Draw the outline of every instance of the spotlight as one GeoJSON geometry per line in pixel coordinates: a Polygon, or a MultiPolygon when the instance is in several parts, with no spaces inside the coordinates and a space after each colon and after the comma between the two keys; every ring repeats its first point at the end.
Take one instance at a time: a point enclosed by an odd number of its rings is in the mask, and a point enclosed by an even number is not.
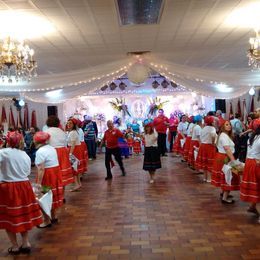
{"type": "Polygon", "coordinates": [[[154,89],[158,88],[159,84],[160,85],[156,80],[152,82],[152,86],[154,89]]]}
{"type": "Polygon", "coordinates": [[[255,95],[255,90],[253,86],[249,91],[249,95],[251,95],[251,96],[255,95]]]}
{"type": "Polygon", "coordinates": [[[164,79],[161,84],[161,85],[163,88],[167,88],[169,84],[167,80],[165,79],[164,79]]]}
{"type": "Polygon", "coordinates": [[[22,99],[18,102],[19,106],[23,107],[25,104],[24,99],[23,101],[22,99]]]}
{"type": "Polygon", "coordinates": [[[101,91],[105,91],[108,87],[108,85],[103,85],[105,86],[101,87],[101,91]]]}
{"type": "Polygon", "coordinates": [[[112,82],[109,87],[110,87],[111,90],[115,90],[117,87],[117,85],[113,82],[112,82]]]}
{"type": "Polygon", "coordinates": [[[173,88],[177,88],[178,87],[177,84],[172,81],[170,83],[173,88]]]}

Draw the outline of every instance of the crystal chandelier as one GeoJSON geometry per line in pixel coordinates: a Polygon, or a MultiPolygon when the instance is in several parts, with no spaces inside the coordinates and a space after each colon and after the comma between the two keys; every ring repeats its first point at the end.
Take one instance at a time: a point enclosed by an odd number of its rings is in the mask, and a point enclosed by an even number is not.
{"type": "Polygon", "coordinates": [[[259,32],[260,31],[256,30],[256,37],[254,37],[250,38],[249,42],[250,44],[250,48],[247,55],[249,59],[248,63],[249,65],[250,66],[255,69],[260,69],[260,37],[259,32]]]}
{"type": "Polygon", "coordinates": [[[36,77],[37,75],[36,71],[37,65],[36,61],[33,59],[34,51],[27,45],[25,45],[23,41],[17,43],[13,41],[8,36],[0,45],[1,52],[0,57],[0,75],[4,83],[6,78],[8,79],[8,83],[12,83],[14,78],[16,82],[25,80],[30,81],[32,77],[36,77]]]}

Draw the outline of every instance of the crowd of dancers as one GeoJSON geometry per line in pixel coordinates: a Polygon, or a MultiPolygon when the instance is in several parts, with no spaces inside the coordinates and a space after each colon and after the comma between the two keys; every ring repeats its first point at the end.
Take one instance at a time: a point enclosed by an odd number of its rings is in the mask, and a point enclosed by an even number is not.
{"type": "MultiPolygon", "coordinates": [[[[141,126],[135,121],[123,127],[120,118],[115,118],[107,121],[107,128],[101,141],[98,145],[100,149],[105,146],[105,165],[107,172],[105,180],[111,181],[113,177],[111,169],[114,165],[113,156],[119,165],[123,176],[127,174],[122,160],[134,154],[139,155],[144,154],[143,170],[149,172],[151,185],[155,182],[155,171],[162,167],[161,158],[165,156],[170,152],[181,157],[182,162],[186,162],[193,169],[204,174],[204,180],[221,189],[220,195],[222,204],[230,204],[235,203],[230,192],[234,190],[240,190],[240,199],[250,203],[248,211],[257,215],[259,224],[260,219],[256,204],[260,202],[260,108],[248,118],[248,124],[243,123],[237,113],[230,121],[223,119],[220,110],[216,113],[210,112],[204,117],[183,115],[179,118],[172,114],[168,119],[161,108],[155,118],[148,117],[141,126]],[[233,172],[229,182],[222,169],[224,165],[228,163],[232,166],[237,164],[237,159],[246,163],[241,175],[233,172]],[[169,149],[166,147],[169,142],[169,149]]],[[[1,138],[0,161],[0,229],[5,229],[12,246],[7,250],[11,254],[27,254],[31,252],[31,246],[27,232],[35,226],[39,228],[48,228],[58,222],[57,210],[66,202],[64,189],[69,185],[71,193],[78,191],[82,188],[81,179],[83,174],[87,172],[88,161],[96,159],[98,129],[91,117],[85,116],[83,122],[72,117],[67,121],[64,130],[57,116],[50,116],[47,120],[43,132],[33,128],[24,136],[22,132],[11,128],[6,136],[1,138]],[[36,195],[41,193],[47,186],[52,192],[53,196],[51,217],[41,211],[36,195]],[[38,170],[32,187],[29,176],[34,165],[38,170]],[[21,233],[22,243],[18,244],[17,233],[21,233]]]]}

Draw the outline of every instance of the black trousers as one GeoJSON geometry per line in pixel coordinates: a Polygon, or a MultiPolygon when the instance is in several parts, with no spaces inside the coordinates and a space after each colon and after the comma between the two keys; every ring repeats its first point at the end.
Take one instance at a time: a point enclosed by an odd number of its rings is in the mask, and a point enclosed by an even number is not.
{"type": "Polygon", "coordinates": [[[112,177],[111,166],[110,168],[110,163],[112,159],[112,154],[115,158],[115,159],[119,165],[123,175],[125,174],[125,170],[123,164],[121,156],[120,148],[116,148],[110,149],[112,148],[106,148],[105,157],[105,164],[107,172],[107,177],[110,178],[112,177]]]}
{"type": "Polygon", "coordinates": [[[160,133],[158,133],[158,142],[157,140],[158,146],[158,150],[159,154],[164,156],[166,152],[166,134],[160,133]]]}
{"type": "Polygon", "coordinates": [[[170,133],[171,137],[170,135],[171,138],[170,139],[170,152],[172,152],[173,146],[173,141],[174,141],[177,134],[177,131],[173,131],[171,132],[170,133]]]}

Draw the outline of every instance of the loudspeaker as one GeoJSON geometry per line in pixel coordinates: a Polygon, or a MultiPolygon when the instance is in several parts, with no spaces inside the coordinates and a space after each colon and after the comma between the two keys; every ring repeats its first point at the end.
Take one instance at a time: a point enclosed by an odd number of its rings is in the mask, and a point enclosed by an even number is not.
{"type": "Polygon", "coordinates": [[[216,110],[220,110],[223,112],[221,113],[226,113],[226,103],[224,99],[215,99],[215,110],[218,111],[216,110]]]}
{"type": "Polygon", "coordinates": [[[58,116],[58,111],[57,106],[49,106],[48,105],[47,110],[48,117],[52,115],[58,116]]]}

